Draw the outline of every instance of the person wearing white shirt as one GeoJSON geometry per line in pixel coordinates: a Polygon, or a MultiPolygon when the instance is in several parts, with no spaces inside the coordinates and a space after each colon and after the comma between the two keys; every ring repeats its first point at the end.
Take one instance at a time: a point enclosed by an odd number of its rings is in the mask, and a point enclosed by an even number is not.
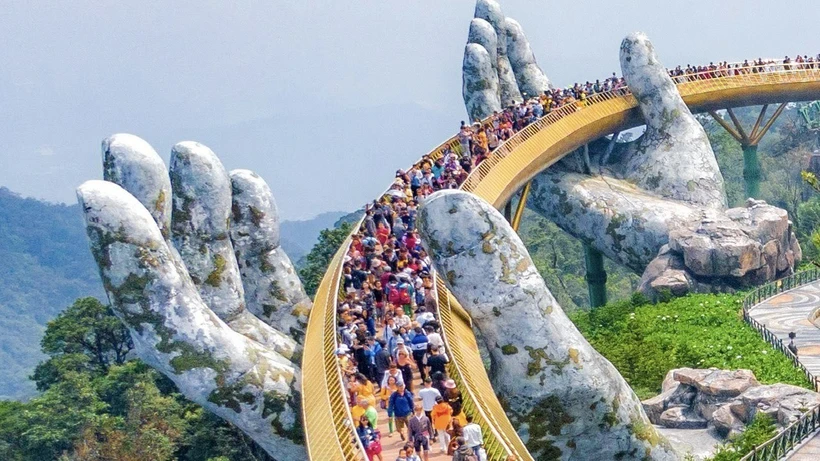
{"type": "MultiPolygon", "coordinates": [[[[430,377],[426,377],[423,384],[424,386],[418,393],[418,394],[422,401],[423,410],[428,418],[432,421],[432,417],[431,412],[436,403],[436,398],[442,396],[438,389],[432,387],[432,380],[430,377]]],[[[434,442],[437,435],[434,432],[433,438],[434,442]]]]}
{"type": "Polygon", "coordinates": [[[443,340],[439,333],[435,332],[435,330],[432,326],[428,326],[425,330],[427,335],[428,341],[431,347],[434,346],[438,346],[441,351],[444,345],[443,340]]]}
{"type": "Polygon", "coordinates": [[[465,440],[465,445],[472,449],[477,458],[479,455],[479,450],[483,441],[481,428],[478,424],[474,423],[471,415],[467,415],[466,417],[468,424],[463,427],[463,436],[465,440]]]}

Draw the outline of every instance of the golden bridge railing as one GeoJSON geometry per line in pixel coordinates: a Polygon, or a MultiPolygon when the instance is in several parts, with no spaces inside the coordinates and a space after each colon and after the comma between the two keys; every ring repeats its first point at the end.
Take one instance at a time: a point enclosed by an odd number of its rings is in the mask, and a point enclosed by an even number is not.
{"type": "Polygon", "coordinates": [[[512,453],[520,460],[533,460],[528,451],[510,423],[492,387],[483,364],[472,328],[472,324],[469,315],[447,289],[440,278],[436,277],[435,284],[443,335],[450,361],[448,368],[448,376],[455,381],[462,393],[464,411],[473,416],[475,422],[481,426],[485,447],[489,459],[504,460],[512,453]]]}
{"type": "MultiPolygon", "coordinates": [[[[508,139],[471,172],[461,189],[471,192],[499,207],[520,187],[539,172],[583,144],[614,131],[640,125],[640,120],[630,120],[629,115],[637,106],[637,101],[625,87],[608,92],[590,95],[585,101],[577,101],[554,110],[508,139]]],[[[313,311],[308,324],[303,362],[303,415],[309,456],[313,460],[358,460],[367,458],[353,428],[344,385],[335,354],[338,345],[336,328],[339,284],[344,257],[352,240],[348,237],[333,258],[317,291],[313,311]]],[[[465,402],[465,411],[473,415],[484,429],[485,441],[491,459],[501,459],[509,453],[526,460],[532,459],[503,410],[492,389],[480,358],[468,315],[440,280],[436,278],[439,311],[446,347],[453,360],[448,370],[457,382],[465,402]]],[[[788,64],[766,63],[764,72],[753,73],[748,66],[741,75],[722,75],[720,71],[709,71],[674,78],[685,102],[691,106],[717,102],[727,95],[724,91],[757,87],[775,93],[785,85],[820,82],[820,64],[788,64]]],[[[446,146],[460,154],[461,146],[455,135],[426,154],[433,159],[438,158],[446,146]]],[[[814,99],[820,99],[820,93],[811,93],[814,99]]],[[[742,105],[744,99],[733,99],[742,105]]]]}

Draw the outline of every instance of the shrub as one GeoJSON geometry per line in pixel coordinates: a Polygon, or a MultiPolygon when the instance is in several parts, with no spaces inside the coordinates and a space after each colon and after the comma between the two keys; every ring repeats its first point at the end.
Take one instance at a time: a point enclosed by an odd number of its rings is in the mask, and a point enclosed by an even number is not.
{"type": "Polygon", "coordinates": [[[640,297],[633,298],[635,303],[628,301],[610,304],[590,311],[572,313],[571,317],[579,329],[594,347],[610,360],[642,399],[656,395],[660,390],[663,378],[670,369],[683,367],[733,369],[751,369],[762,384],[785,383],[811,388],[807,379],[785,356],[766,343],[754,329],[744,323],[741,312],[742,295],[691,295],[656,304],[645,304],[640,297]]]}

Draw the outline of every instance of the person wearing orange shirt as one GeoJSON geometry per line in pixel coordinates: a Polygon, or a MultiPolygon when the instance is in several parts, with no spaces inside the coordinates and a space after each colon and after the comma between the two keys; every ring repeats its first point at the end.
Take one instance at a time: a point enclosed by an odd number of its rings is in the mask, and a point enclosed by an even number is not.
{"type": "Polygon", "coordinates": [[[431,416],[434,429],[437,431],[440,444],[441,452],[445,453],[450,442],[450,436],[447,430],[449,428],[453,411],[449,404],[440,396],[436,398],[436,403],[431,412],[431,416]]]}

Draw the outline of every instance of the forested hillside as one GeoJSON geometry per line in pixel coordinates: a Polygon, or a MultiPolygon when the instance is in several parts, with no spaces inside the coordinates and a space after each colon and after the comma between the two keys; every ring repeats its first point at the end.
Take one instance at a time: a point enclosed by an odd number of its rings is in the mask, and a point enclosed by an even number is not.
{"type": "MultiPolygon", "coordinates": [[[[0,377],[0,399],[24,399],[36,394],[35,386],[28,378],[37,363],[45,357],[40,351],[40,342],[46,323],[80,297],[91,296],[106,301],[96,267],[89,251],[78,205],[53,204],[20,196],[5,188],[0,187],[0,294],[0,363],[4,364],[0,377]]],[[[331,226],[348,215],[342,212],[327,212],[309,220],[283,222],[281,229],[283,246],[295,263],[312,248],[321,230],[331,226]]]]}
{"type": "Polygon", "coordinates": [[[43,359],[39,343],[45,324],[79,297],[92,296],[105,300],[96,267],[89,252],[78,206],[55,205],[32,199],[24,199],[5,188],[0,188],[0,288],[0,363],[4,364],[0,376],[0,398],[19,398],[34,394],[34,385],[27,378],[36,364],[43,359]]]}

